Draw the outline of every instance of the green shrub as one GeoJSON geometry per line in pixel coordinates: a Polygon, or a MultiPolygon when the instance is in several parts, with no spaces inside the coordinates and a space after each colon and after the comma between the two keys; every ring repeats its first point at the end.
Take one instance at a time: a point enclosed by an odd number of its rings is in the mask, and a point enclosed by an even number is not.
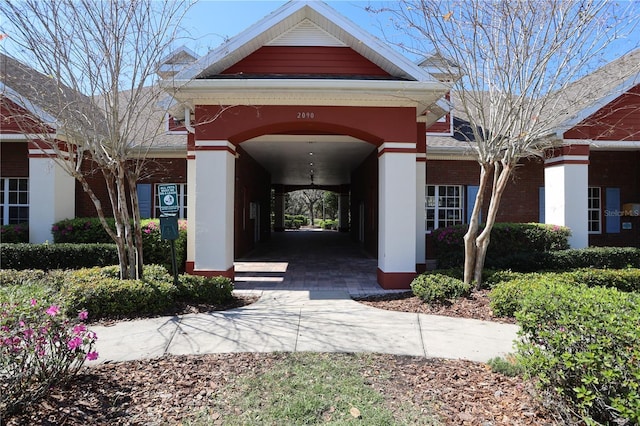
{"type": "Polygon", "coordinates": [[[545,273],[516,273],[509,271],[495,272],[490,279],[495,284],[489,294],[490,305],[495,315],[500,316],[513,316],[521,307],[522,301],[532,293],[548,284],[561,283],[577,286],[583,285],[589,287],[612,287],[624,292],[640,291],[640,269],[630,269],[617,270],[609,269],[581,269],[560,273],[549,272],[545,273]]]}
{"type": "Polygon", "coordinates": [[[43,270],[31,269],[24,270],[6,269],[0,269],[0,287],[12,286],[29,285],[40,281],[45,277],[45,273],[43,270]]]}
{"type": "Polygon", "coordinates": [[[519,364],[517,359],[513,356],[507,356],[507,358],[498,357],[490,359],[487,362],[493,372],[499,373],[509,377],[513,377],[523,375],[524,371],[523,367],[519,364]]]}
{"type": "Polygon", "coordinates": [[[568,281],[572,281],[579,284],[583,284],[589,287],[610,287],[615,288],[621,291],[630,292],[640,292],[640,268],[614,269],[598,269],[584,268],[566,272],[560,275],[568,281]]]}
{"type": "MultiPolygon", "coordinates": [[[[143,251],[144,263],[149,265],[154,264],[163,266],[168,270],[172,272],[172,267],[170,241],[162,239],[159,224],[159,219],[147,220],[142,221],[143,251]]],[[[175,241],[176,261],[179,274],[184,272],[186,261],[186,254],[187,238],[186,221],[180,220],[178,223],[179,230],[178,237],[175,241]]]]}
{"type": "Polygon", "coordinates": [[[418,276],[411,282],[411,288],[414,294],[426,302],[434,302],[463,296],[469,294],[471,287],[460,280],[446,275],[435,273],[426,273],[418,276]]]}
{"type": "Polygon", "coordinates": [[[194,303],[219,304],[225,302],[231,299],[233,284],[230,279],[223,277],[206,277],[191,275],[181,275],[179,278],[178,295],[178,301],[194,303]]]}
{"type": "Polygon", "coordinates": [[[507,281],[501,282],[494,286],[489,293],[490,305],[493,314],[499,317],[513,317],[518,310],[520,310],[522,301],[537,288],[543,287],[553,278],[549,275],[539,274],[529,274],[518,278],[507,281]]]}
{"type": "MultiPolygon", "coordinates": [[[[513,261],[523,262],[529,258],[522,253],[533,253],[567,249],[570,232],[568,228],[551,225],[532,223],[496,223],[492,229],[491,240],[487,254],[486,267],[505,268],[505,259],[516,256],[513,261]]],[[[435,229],[432,233],[438,265],[444,268],[463,265],[464,260],[464,246],[463,237],[469,225],[459,225],[452,227],[435,229]]]]}
{"type": "Polygon", "coordinates": [[[590,425],[596,422],[603,424],[638,424],[640,420],[640,329],[640,294],[621,292],[615,289],[551,282],[535,288],[521,301],[521,308],[516,317],[521,326],[520,336],[522,340],[517,344],[518,359],[529,375],[537,377],[539,385],[552,399],[561,401],[590,425]]]}
{"type": "Polygon", "coordinates": [[[483,272],[483,283],[491,287],[502,282],[509,281],[523,277],[527,274],[520,272],[515,272],[509,269],[503,270],[497,270],[485,269],[483,272]]]}
{"type": "Polygon", "coordinates": [[[621,269],[629,267],[640,268],[640,248],[626,247],[622,248],[618,247],[592,247],[584,249],[571,249],[553,252],[544,253],[541,257],[540,262],[545,265],[546,269],[561,270],[566,270],[580,268],[594,268],[621,269]]]}
{"type": "Polygon", "coordinates": [[[39,269],[43,270],[60,269],[71,269],[118,264],[117,250],[114,244],[0,244],[0,257],[2,269],[39,269]]]}
{"type": "MultiPolygon", "coordinates": [[[[98,217],[86,217],[80,218],[67,219],[54,223],[51,230],[55,243],[113,243],[113,241],[104,229],[98,217]]],[[[115,222],[113,218],[106,218],[107,223],[115,232],[115,222]]]]}
{"type": "Polygon", "coordinates": [[[0,226],[0,242],[5,243],[29,243],[29,228],[27,223],[23,223],[21,224],[14,224],[4,225],[0,226]]]}
{"type": "Polygon", "coordinates": [[[83,269],[71,272],[68,280],[63,286],[61,291],[67,313],[85,309],[92,313],[92,319],[103,318],[125,317],[165,313],[174,302],[177,290],[173,285],[172,279],[163,267],[163,273],[155,272],[145,267],[145,278],[141,280],[121,280],[113,276],[118,267],[97,268],[83,269]]]}

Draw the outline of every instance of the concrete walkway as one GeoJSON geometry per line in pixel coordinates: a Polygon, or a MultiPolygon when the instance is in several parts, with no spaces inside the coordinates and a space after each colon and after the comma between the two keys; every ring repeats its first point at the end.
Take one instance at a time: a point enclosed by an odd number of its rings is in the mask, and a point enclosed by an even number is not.
{"type": "Polygon", "coordinates": [[[350,298],[397,292],[382,289],[376,282],[377,261],[369,256],[345,234],[335,232],[294,231],[273,234],[268,242],[260,244],[252,254],[235,263],[236,276],[235,293],[260,296],[258,303],[241,308],[226,311],[121,322],[109,327],[97,326],[91,327],[98,335],[97,348],[101,362],[131,360],[158,357],[168,354],[188,354],[286,351],[345,352],[372,352],[433,357],[455,358],[482,361],[511,352],[517,330],[516,326],[483,321],[379,310],[354,301],[350,298]]]}
{"type": "Polygon", "coordinates": [[[502,356],[512,351],[512,343],[516,338],[517,326],[484,321],[379,310],[352,300],[345,290],[262,290],[262,295],[257,303],[233,310],[121,322],[111,326],[94,326],[90,328],[98,334],[97,348],[101,362],[133,360],[159,357],[165,355],[248,352],[297,351],[330,352],[371,352],[419,356],[464,359],[483,362],[493,357],[502,356]]]}

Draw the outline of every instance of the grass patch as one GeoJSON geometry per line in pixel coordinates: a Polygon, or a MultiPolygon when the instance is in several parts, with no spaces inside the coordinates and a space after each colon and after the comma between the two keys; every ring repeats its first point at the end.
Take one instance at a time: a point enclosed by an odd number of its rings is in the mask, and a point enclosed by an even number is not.
{"type": "MultiPolygon", "coordinates": [[[[432,425],[440,424],[430,416],[425,416],[418,408],[405,403],[399,410],[390,411],[383,396],[367,384],[362,372],[368,361],[366,355],[301,353],[282,354],[282,359],[263,372],[251,374],[225,386],[224,395],[215,395],[212,400],[213,409],[221,412],[224,405],[231,404],[235,412],[233,416],[221,419],[224,425],[294,425],[332,424],[337,425],[362,424],[389,425],[403,424],[432,425]]],[[[206,415],[195,420],[189,424],[210,424],[206,415]]]]}

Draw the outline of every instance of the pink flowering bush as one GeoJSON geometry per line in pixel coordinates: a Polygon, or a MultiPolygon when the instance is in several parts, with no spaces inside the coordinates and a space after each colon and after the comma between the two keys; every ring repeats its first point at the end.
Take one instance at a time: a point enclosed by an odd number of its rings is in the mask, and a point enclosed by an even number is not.
{"type": "Polygon", "coordinates": [[[60,306],[54,304],[42,307],[35,298],[22,304],[1,304],[0,309],[0,418],[17,411],[44,396],[53,385],[67,381],[77,373],[86,360],[96,360],[99,355],[93,350],[97,336],[87,328],[83,322],[88,318],[88,312],[84,311],[79,312],[76,318],[70,319],[62,315],[60,306]]]}

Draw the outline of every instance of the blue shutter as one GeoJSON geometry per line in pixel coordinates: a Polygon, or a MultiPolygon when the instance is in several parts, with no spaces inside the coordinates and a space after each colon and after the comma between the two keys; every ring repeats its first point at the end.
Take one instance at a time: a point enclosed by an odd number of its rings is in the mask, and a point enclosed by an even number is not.
{"type": "Polygon", "coordinates": [[[539,187],[539,223],[545,223],[545,187],[539,187]]]}
{"type": "Polygon", "coordinates": [[[605,209],[606,233],[620,233],[621,224],[620,211],[620,188],[606,188],[605,197],[606,197],[605,204],[605,209]]]}
{"type": "MultiPolygon", "coordinates": [[[[469,223],[474,206],[476,198],[479,188],[478,186],[467,186],[466,203],[466,223],[469,223]]],[[[481,213],[479,220],[481,223],[481,213]]]]}
{"type": "Polygon", "coordinates": [[[152,184],[137,184],[137,193],[138,197],[140,214],[141,218],[151,218],[152,204],[152,184]]]}

